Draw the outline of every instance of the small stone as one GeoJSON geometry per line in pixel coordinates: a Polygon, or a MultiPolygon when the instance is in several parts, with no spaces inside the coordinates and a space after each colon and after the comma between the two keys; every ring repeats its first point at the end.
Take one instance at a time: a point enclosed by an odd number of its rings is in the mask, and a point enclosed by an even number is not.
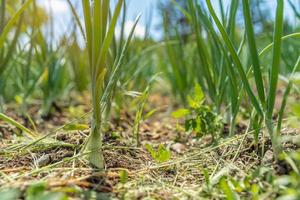
{"type": "Polygon", "coordinates": [[[171,146],[171,150],[175,151],[177,153],[181,153],[186,149],[185,145],[184,145],[180,143],[176,143],[171,146]]]}
{"type": "Polygon", "coordinates": [[[37,164],[40,168],[41,167],[45,166],[51,162],[51,157],[48,153],[47,155],[44,155],[37,160],[37,164]]]}
{"type": "Polygon", "coordinates": [[[274,155],[272,151],[271,150],[267,150],[262,160],[262,164],[265,165],[271,165],[272,164],[274,159],[274,155]]]}

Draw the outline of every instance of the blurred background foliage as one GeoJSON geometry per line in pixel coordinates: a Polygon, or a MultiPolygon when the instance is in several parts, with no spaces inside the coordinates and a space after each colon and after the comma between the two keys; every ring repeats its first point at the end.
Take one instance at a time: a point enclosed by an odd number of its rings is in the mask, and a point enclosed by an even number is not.
{"type": "MultiPolygon", "coordinates": [[[[155,14],[144,15],[144,30],[143,37],[135,37],[124,57],[121,69],[118,73],[119,79],[115,86],[112,102],[112,106],[120,112],[121,108],[132,100],[123,96],[135,96],[133,91],[142,92],[155,74],[160,74],[155,88],[160,91],[164,85],[163,93],[172,95],[174,103],[187,105],[187,95],[191,93],[195,84],[200,84],[205,94],[208,103],[213,104],[215,111],[221,113],[229,111],[229,122],[236,112],[233,106],[240,103],[232,98],[233,93],[238,93],[241,89],[241,81],[238,77],[233,82],[224,75],[230,73],[235,77],[237,72],[230,72],[231,57],[225,54],[226,48],[220,41],[219,32],[215,31],[204,1],[170,0],[159,0],[155,8],[155,14]],[[151,29],[157,29],[161,35],[159,39],[151,33],[151,29]],[[153,24],[153,18],[159,19],[159,23],[153,24]]],[[[17,101],[25,113],[27,104],[40,101],[43,116],[51,112],[51,107],[58,102],[70,98],[70,93],[82,93],[89,89],[89,74],[86,49],[82,45],[83,39],[74,17],[62,30],[66,30],[65,34],[60,34],[59,41],[55,40],[57,32],[55,29],[53,11],[47,9],[34,0],[16,21],[10,31],[0,52],[0,84],[1,106],[3,110],[4,103],[17,101]]],[[[231,38],[244,66],[250,66],[250,55],[244,40],[245,35],[241,2],[237,1],[215,1],[214,5],[222,22],[231,38]]],[[[272,42],[272,36],[274,20],[274,13],[270,4],[267,0],[251,0],[250,4],[257,46],[259,51],[272,42]]],[[[299,40],[291,38],[283,42],[282,61],[280,71],[281,75],[286,77],[290,74],[299,54],[299,40]]],[[[299,31],[299,8],[300,2],[296,0],[285,0],[286,6],[292,14],[284,22],[284,35],[299,31]]],[[[25,1],[19,0],[1,0],[1,21],[0,34],[4,27],[25,1]]],[[[119,33],[115,35],[110,54],[118,55],[117,48],[123,44],[126,37],[125,24],[131,19],[125,6],[119,21],[119,33]]],[[[271,54],[266,54],[261,60],[262,69],[263,73],[269,73],[267,65],[271,62],[271,54]]],[[[244,100],[245,108],[250,110],[250,105],[244,100]]],[[[73,9],[80,7],[75,3],[73,9]]]]}

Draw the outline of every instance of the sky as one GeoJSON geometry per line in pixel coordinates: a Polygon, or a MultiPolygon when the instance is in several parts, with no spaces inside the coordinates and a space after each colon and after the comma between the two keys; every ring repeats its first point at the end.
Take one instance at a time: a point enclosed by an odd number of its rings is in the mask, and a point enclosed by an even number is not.
{"type": "MultiPolygon", "coordinates": [[[[156,8],[156,4],[158,0],[129,0],[127,5],[128,7],[128,14],[127,19],[125,25],[125,35],[128,35],[132,26],[133,26],[135,20],[138,15],[141,14],[141,18],[135,30],[135,36],[139,37],[143,37],[145,32],[145,26],[146,22],[149,17],[151,8],[156,8]]],[[[50,6],[52,9],[54,20],[55,38],[57,39],[63,34],[68,32],[71,25],[73,21],[71,12],[66,0],[38,0],[38,4],[46,9],[47,12],[50,12],[50,6]]],[[[153,14],[152,21],[153,28],[151,28],[151,33],[154,37],[158,38],[160,34],[154,27],[158,22],[159,18],[156,13],[151,13],[153,14]]],[[[80,15],[82,15],[80,0],[71,0],[74,6],[78,8],[80,15]]],[[[116,32],[120,32],[120,26],[116,28],[116,32]]],[[[113,4],[116,0],[112,0],[113,4]]]]}
{"type": "MultiPolygon", "coordinates": [[[[127,0],[128,11],[128,15],[127,20],[125,24],[125,34],[129,34],[131,28],[137,15],[142,14],[141,19],[138,24],[135,31],[135,36],[139,37],[143,37],[145,30],[145,25],[147,20],[152,10],[152,24],[150,34],[154,39],[158,39],[161,37],[161,33],[157,28],[160,18],[157,12],[157,4],[159,0],[127,0]]],[[[47,11],[51,10],[48,8],[51,7],[53,11],[54,19],[54,26],[56,38],[57,39],[63,34],[69,32],[70,26],[73,22],[72,18],[72,14],[66,0],[38,0],[39,5],[43,6],[47,11]]],[[[285,7],[285,16],[290,20],[294,20],[292,16],[292,11],[286,2],[285,7]]],[[[275,14],[276,5],[275,0],[269,0],[269,6],[272,11],[273,18],[275,14]]],[[[81,13],[80,0],[71,0],[74,6],[78,9],[79,13],[81,13]]],[[[225,8],[228,4],[229,0],[224,0],[225,8]]],[[[117,27],[116,32],[120,32],[120,27],[117,27]]],[[[217,2],[217,0],[212,0],[212,3],[217,2]]],[[[112,3],[116,2],[116,0],[112,0],[112,3]]],[[[217,6],[215,10],[218,10],[217,6]]]]}

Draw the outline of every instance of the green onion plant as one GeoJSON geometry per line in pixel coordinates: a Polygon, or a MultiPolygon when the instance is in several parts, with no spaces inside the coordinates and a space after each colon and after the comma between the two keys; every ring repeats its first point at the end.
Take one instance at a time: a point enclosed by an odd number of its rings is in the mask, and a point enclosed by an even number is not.
{"type": "Polygon", "coordinates": [[[276,15],[273,38],[273,42],[272,63],[269,69],[268,80],[266,84],[261,80],[263,80],[255,38],[250,11],[249,2],[248,0],[242,0],[245,25],[245,27],[252,65],[251,70],[253,74],[255,82],[254,82],[257,89],[258,96],[256,96],[250,84],[250,80],[247,76],[247,73],[244,68],[232,41],[216,14],[210,0],[206,0],[207,7],[220,33],[234,64],[234,68],[238,73],[248,97],[260,118],[264,120],[271,139],[275,157],[278,158],[278,156],[282,150],[279,141],[279,136],[273,127],[274,119],[273,121],[274,108],[278,79],[281,55],[281,48],[283,25],[283,16],[284,0],[278,0],[277,2],[276,15]]]}
{"type": "Polygon", "coordinates": [[[112,46],[118,18],[125,0],[118,0],[114,9],[110,11],[110,0],[98,0],[94,1],[86,0],[82,0],[83,11],[84,15],[85,33],[85,37],[89,63],[91,85],[92,103],[93,108],[90,134],[85,147],[85,150],[90,152],[88,156],[88,160],[93,167],[100,169],[104,169],[104,160],[102,152],[102,133],[101,126],[103,122],[103,114],[113,92],[114,86],[118,78],[117,76],[122,63],[123,58],[133,34],[133,30],[134,30],[138,20],[137,19],[126,42],[118,48],[119,56],[110,57],[110,51],[112,46]]]}
{"type": "MultiPolygon", "coordinates": [[[[189,43],[195,43],[194,50],[197,56],[195,63],[187,65],[186,59],[183,59],[184,65],[179,62],[175,62],[178,57],[185,58],[182,53],[188,51],[183,48],[179,49],[177,55],[174,47],[169,49],[169,58],[173,58],[173,71],[169,74],[174,81],[178,85],[173,88],[180,88],[180,83],[185,82],[184,78],[191,76],[194,82],[198,82],[206,95],[215,106],[217,111],[228,113],[230,126],[230,133],[233,134],[237,116],[240,112],[241,105],[250,111],[252,107],[255,113],[251,119],[253,128],[259,130],[264,122],[271,138],[276,157],[280,154],[281,150],[279,143],[278,131],[274,131],[274,125],[275,121],[273,118],[275,110],[274,105],[276,95],[278,78],[280,73],[288,74],[294,73],[297,67],[289,67],[294,61],[297,54],[297,41],[298,33],[287,35],[283,37],[283,27],[284,23],[283,16],[284,1],[277,1],[276,16],[272,43],[264,48],[265,44],[257,43],[264,38],[257,38],[254,28],[249,0],[243,0],[241,5],[244,22],[244,34],[238,35],[237,31],[242,32],[236,19],[238,13],[239,1],[231,1],[229,5],[228,12],[224,13],[224,4],[220,1],[218,2],[221,9],[221,21],[218,17],[210,0],[206,0],[207,9],[200,5],[199,1],[193,0],[187,0],[188,5],[187,9],[181,7],[179,8],[189,21],[192,29],[192,32],[189,43]],[[287,57],[281,50],[282,41],[290,38],[295,40],[291,46],[296,50],[287,57]],[[185,75],[176,79],[176,75],[175,71],[182,68],[186,73],[178,73],[185,75]],[[193,77],[187,68],[191,68],[196,69],[193,77]],[[265,54],[272,48],[272,54],[269,59],[265,54]],[[281,59],[285,57],[289,58],[288,61],[281,59]],[[250,104],[244,99],[249,99],[250,104]],[[284,68],[280,69],[281,64],[284,68]],[[198,74],[199,78],[195,78],[198,74]]],[[[280,114],[277,130],[280,129],[283,113],[280,114]]],[[[281,111],[283,111],[286,100],[283,100],[281,111]]],[[[258,138],[258,131],[254,131],[256,141],[258,138]]],[[[186,82],[186,87],[191,87],[193,84],[186,82]]],[[[180,41],[179,36],[175,40],[180,41]]],[[[185,43],[185,48],[189,45],[185,43]]],[[[285,93],[289,93],[289,88],[285,93]]]]}
{"type": "MultiPolygon", "coordinates": [[[[234,122],[238,113],[238,106],[240,102],[238,101],[240,82],[236,77],[237,73],[230,65],[232,64],[232,59],[228,54],[228,53],[212,23],[209,15],[205,9],[200,5],[198,1],[188,0],[187,3],[187,8],[179,7],[189,22],[192,32],[188,42],[185,46],[185,49],[179,50],[195,57],[191,58],[184,58],[185,66],[178,62],[172,62],[185,69],[184,70],[188,73],[184,73],[184,76],[179,76],[180,80],[176,79],[175,75],[170,74],[170,75],[178,85],[186,77],[190,77],[185,87],[190,90],[195,83],[199,84],[204,92],[209,103],[214,105],[214,109],[219,113],[230,108],[230,112],[228,112],[228,123],[232,124],[229,132],[234,133],[234,122]],[[188,46],[191,51],[187,51],[188,46]]],[[[238,53],[239,55],[244,44],[244,40],[239,41],[237,38],[243,38],[242,34],[236,34],[236,22],[235,18],[237,13],[238,1],[231,1],[228,14],[222,14],[222,23],[227,33],[234,42],[234,46],[239,47],[238,53]]],[[[220,7],[223,7],[222,2],[218,1],[220,7]]],[[[172,58],[179,58],[179,54],[172,58]]],[[[186,94],[181,94],[185,99],[186,94]]],[[[176,86],[175,91],[180,86],[176,86]]]]}

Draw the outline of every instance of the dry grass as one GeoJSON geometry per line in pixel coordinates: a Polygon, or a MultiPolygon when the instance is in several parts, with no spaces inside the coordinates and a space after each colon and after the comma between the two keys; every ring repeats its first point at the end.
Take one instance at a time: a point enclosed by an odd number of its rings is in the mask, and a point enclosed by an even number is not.
{"type": "MultiPolygon", "coordinates": [[[[36,144],[22,149],[29,141],[21,140],[11,136],[1,142],[0,173],[2,177],[0,181],[0,187],[18,187],[24,190],[33,183],[39,181],[46,181],[49,190],[53,191],[62,190],[62,188],[78,188],[82,191],[89,190],[108,193],[116,197],[124,195],[129,198],[143,198],[149,196],[160,199],[180,199],[184,197],[195,199],[199,198],[200,191],[205,190],[204,170],[207,171],[213,184],[224,175],[229,175],[233,177],[244,177],[252,170],[261,164],[263,159],[262,152],[272,151],[270,142],[267,138],[261,138],[264,144],[264,151],[261,145],[257,147],[252,143],[253,139],[252,133],[240,127],[240,133],[234,137],[219,140],[217,145],[211,146],[207,138],[196,140],[191,136],[187,135],[176,128],[174,119],[166,117],[167,110],[163,109],[152,118],[141,125],[141,138],[143,144],[148,143],[155,145],[163,142],[172,152],[172,159],[164,163],[156,163],[145,149],[133,147],[131,143],[133,118],[127,112],[116,125],[110,125],[107,132],[109,136],[112,132],[118,133],[122,139],[108,137],[104,137],[105,172],[97,172],[90,168],[79,151],[89,131],[65,131],[61,130],[52,136],[52,144],[43,140],[36,144]],[[177,152],[173,147],[175,138],[179,138],[184,142],[182,152],[177,152]],[[120,184],[120,172],[124,170],[128,171],[128,181],[124,184],[120,184]],[[64,145],[60,145],[62,141],[64,145]]],[[[287,173],[285,168],[271,162],[263,164],[270,165],[280,173],[287,173]]],[[[1,130],[7,134],[15,128],[5,125],[1,125],[1,130]]],[[[73,199],[80,198],[81,193],[67,192],[73,199]]],[[[286,147],[296,149],[291,144],[286,147]]],[[[288,135],[295,134],[292,130],[288,135]]],[[[51,120],[44,123],[52,123],[51,120]]],[[[214,194],[221,198],[220,194],[214,194]]]]}

